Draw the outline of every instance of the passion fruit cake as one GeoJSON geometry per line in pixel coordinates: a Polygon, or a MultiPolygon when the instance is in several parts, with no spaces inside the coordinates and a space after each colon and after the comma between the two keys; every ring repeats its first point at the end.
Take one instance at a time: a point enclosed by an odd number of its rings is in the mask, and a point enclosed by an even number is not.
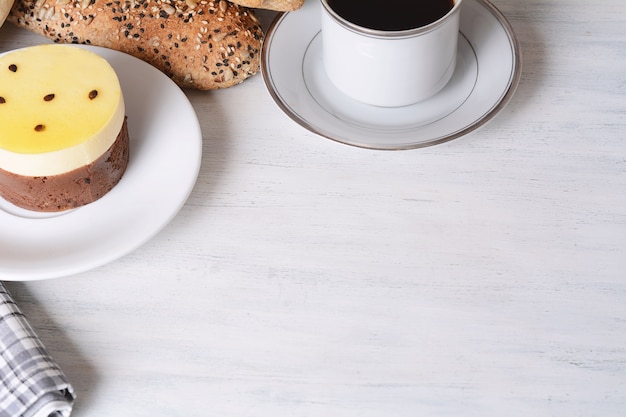
{"type": "Polygon", "coordinates": [[[17,206],[34,211],[55,212],[78,207],[94,202],[106,194],[120,181],[127,167],[129,155],[129,142],[123,94],[116,72],[104,58],[86,49],[69,45],[45,44],[17,50],[0,56],[0,196],[17,206]]]}

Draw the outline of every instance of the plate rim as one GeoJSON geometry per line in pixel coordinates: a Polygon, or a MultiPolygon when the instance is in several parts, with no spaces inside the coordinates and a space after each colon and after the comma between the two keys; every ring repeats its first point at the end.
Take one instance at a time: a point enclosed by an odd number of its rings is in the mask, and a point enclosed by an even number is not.
{"type": "MultiPolygon", "coordinates": [[[[484,114],[468,125],[439,137],[430,139],[420,142],[389,146],[378,146],[361,143],[336,137],[326,133],[312,124],[295,112],[285,103],[280,94],[274,87],[275,86],[268,63],[272,41],[278,30],[282,21],[292,13],[298,13],[298,11],[279,13],[272,21],[266,33],[266,38],[261,51],[261,70],[265,85],[277,106],[291,119],[301,126],[313,133],[330,140],[343,144],[359,148],[375,150],[409,150],[433,146],[460,138],[484,126],[505,108],[511,100],[520,83],[522,72],[522,59],[520,42],[511,24],[501,11],[489,0],[464,0],[476,2],[494,16],[506,34],[511,48],[513,63],[511,73],[506,88],[502,90],[500,96],[484,114]]],[[[476,47],[470,40],[470,47],[476,47]]],[[[461,32],[462,36],[467,36],[461,32]]]]}
{"type": "MultiPolygon", "coordinates": [[[[177,98],[173,103],[188,116],[184,118],[185,128],[189,142],[187,151],[191,157],[179,166],[184,167],[180,172],[185,183],[176,182],[177,199],[158,215],[145,221],[142,233],[133,239],[124,239],[129,243],[111,248],[111,244],[99,254],[90,256],[82,262],[64,263],[47,259],[36,267],[28,268],[28,263],[32,262],[34,254],[24,253],[24,259],[9,267],[3,267],[0,263],[0,281],[31,281],[52,279],[74,275],[101,267],[130,253],[142,246],[153,238],[173,220],[189,198],[197,182],[202,162],[202,151],[203,143],[201,126],[195,109],[182,89],[171,79],[148,63],[125,52],[98,46],[78,44],[66,44],[66,46],[79,47],[96,53],[115,66],[111,61],[119,59],[121,67],[115,68],[121,83],[124,76],[131,78],[136,73],[150,71],[153,75],[149,79],[156,79],[169,96],[177,98]],[[133,62],[133,67],[127,64],[133,62]]],[[[35,223],[49,220],[53,222],[55,217],[64,218],[64,222],[71,222],[72,212],[83,209],[90,210],[95,207],[102,209],[107,203],[106,196],[99,200],[74,210],[60,213],[50,213],[50,218],[12,216],[4,211],[2,218],[11,219],[15,222],[35,223]]],[[[164,144],[178,144],[178,137],[161,140],[160,146],[165,149],[164,144]]],[[[136,141],[135,146],[143,148],[149,145],[146,137],[136,141]]],[[[146,174],[140,167],[135,169],[134,178],[145,178],[146,174]]],[[[30,47],[26,46],[3,52],[0,55],[30,47]]],[[[164,104],[157,104],[162,109],[172,105],[171,101],[164,104]]],[[[155,187],[151,194],[162,194],[162,190],[155,187]]],[[[154,86],[145,82],[140,91],[154,86]]],[[[89,241],[93,243],[101,240],[96,237],[89,241]]],[[[5,244],[16,236],[9,235],[5,244]]],[[[68,245],[68,250],[74,250],[75,246],[68,245]]],[[[151,126],[150,121],[144,122],[145,126],[151,126]]],[[[106,240],[100,244],[106,248],[106,240]]],[[[91,253],[99,252],[91,249],[91,253]]],[[[130,237],[132,232],[125,235],[130,237]]],[[[50,226],[49,231],[55,228],[50,226]]]]}

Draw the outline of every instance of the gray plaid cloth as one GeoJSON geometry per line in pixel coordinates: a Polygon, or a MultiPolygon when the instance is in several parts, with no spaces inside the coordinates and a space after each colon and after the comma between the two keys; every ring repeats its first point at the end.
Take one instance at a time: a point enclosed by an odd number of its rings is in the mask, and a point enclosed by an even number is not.
{"type": "Polygon", "coordinates": [[[2,283],[0,284],[0,417],[69,417],[71,412],[74,398],[73,390],[58,366],[52,359],[2,283]]]}

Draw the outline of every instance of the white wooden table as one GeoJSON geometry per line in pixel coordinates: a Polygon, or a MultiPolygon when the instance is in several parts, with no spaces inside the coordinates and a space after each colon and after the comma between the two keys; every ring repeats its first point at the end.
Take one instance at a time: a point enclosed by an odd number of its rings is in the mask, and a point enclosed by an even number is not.
{"type": "MultiPolygon", "coordinates": [[[[234,88],[217,92],[187,92],[202,123],[204,146],[203,163],[197,185],[182,211],[160,234],[139,249],[110,264],[80,275],[44,281],[6,283],[10,291],[78,392],[74,417],[133,416],[239,417],[258,416],[320,417],[473,416],[487,417],[518,416],[626,416],[626,30],[626,7],[622,0],[591,2],[584,0],[498,0],[494,2],[512,23],[522,46],[524,70],[518,91],[506,109],[486,126],[458,140],[427,148],[400,152],[362,150],[314,136],[285,116],[272,100],[260,75],[234,88]]],[[[7,25],[0,30],[0,51],[42,42],[40,37],[7,25]]],[[[274,14],[259,13],[268,24],[274,14]]]]}

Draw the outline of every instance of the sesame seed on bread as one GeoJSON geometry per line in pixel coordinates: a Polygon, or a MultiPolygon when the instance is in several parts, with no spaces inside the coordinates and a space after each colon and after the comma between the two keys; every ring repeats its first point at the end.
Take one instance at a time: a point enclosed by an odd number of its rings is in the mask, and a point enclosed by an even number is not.
{"type": "Polygon", "coordinates": [[[263,31],[253,11],[224,0],[16,0],[8,19],[16,25],[43,35],[59,43],[78,43],[105,47],[125,52],[151,64],[169,76],[181,87],[208,90],[230,87],[241,82],[260,70],[260,52],[263,39],[263,31]]]}

